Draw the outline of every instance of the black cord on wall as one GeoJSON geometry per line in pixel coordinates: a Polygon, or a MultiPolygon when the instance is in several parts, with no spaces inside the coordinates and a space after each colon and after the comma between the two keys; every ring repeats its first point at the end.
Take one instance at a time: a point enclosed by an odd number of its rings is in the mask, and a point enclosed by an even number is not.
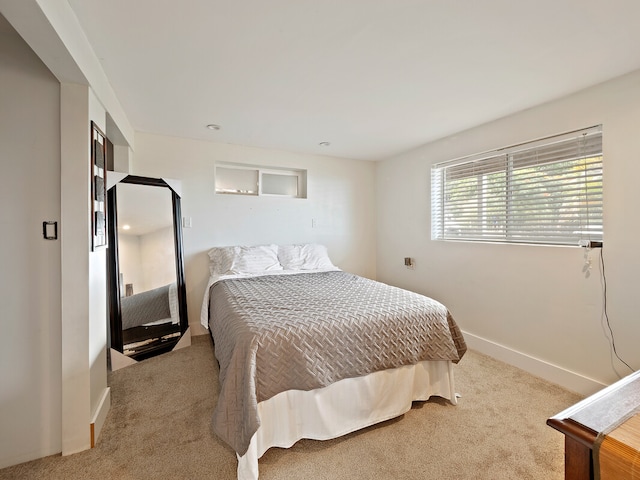
{"type": "Polygon", "coordinates": [[[622,363],[633,372],[635,371],[631,366],[620,357],[617,351],[614,335],[610,322],[608,315],[607,308],[607,289],[605,267],[604,259],[603,254],[603,247],[600,247],[600,269],[603,286],[603,314],[606,325],[609,332],[609,336],[610,344],[612,352],[618,360],[622,363]]]}

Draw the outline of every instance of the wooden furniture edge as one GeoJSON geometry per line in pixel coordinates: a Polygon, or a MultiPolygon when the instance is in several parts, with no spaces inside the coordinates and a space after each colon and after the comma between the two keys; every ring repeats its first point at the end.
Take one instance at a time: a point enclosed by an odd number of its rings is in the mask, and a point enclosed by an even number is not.
{"type": "Polygon", "coordinates": [[[556,416],[548,419],[546,423],[550,426],[581,444],[591,449],[593,446],[597,437],[597,432],[578,423],[569,418],[559,418],[556,416]]]}

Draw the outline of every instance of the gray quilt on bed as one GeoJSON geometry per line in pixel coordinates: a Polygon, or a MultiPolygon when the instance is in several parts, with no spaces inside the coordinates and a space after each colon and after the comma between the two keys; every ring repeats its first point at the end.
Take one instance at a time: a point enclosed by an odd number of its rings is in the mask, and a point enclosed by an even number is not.
{"type": "Polygon", "coordinates": [[[164,319],[171,323],[171,312],[169,298],[169,293],[170,285],[166,285],[155,289],[143,292],[127,297],[121,297],[121,307],[122,329],[132,328],[147,323],[164,319]]]}
{"type": "Polygon", "coordinates": [[[331,272],[265,276],[249,278],[220,280],[210,288],[210,326],[215,345],[215,354],[219,362],[221,391],[213,416],[214,431],[240,455],[246,454],[251,438],[260,426],[256,404],[289,389],[309,390],[325,386],[342,379],[367,375],[373,372],[428,360],[450,360],[457,362],[467,350],[460,330],[446,308],[436,301],[421,295],[340,271],[331,272]]]}

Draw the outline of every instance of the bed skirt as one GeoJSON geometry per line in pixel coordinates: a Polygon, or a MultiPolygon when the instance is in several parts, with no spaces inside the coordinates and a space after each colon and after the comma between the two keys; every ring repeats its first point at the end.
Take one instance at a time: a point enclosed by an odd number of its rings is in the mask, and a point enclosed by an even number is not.
{"type": "Polygon", "coordinates": [[[411,409],[412,400],[426,400],[432,396],[439,396],[449,400],[453,405],[457,403],[454,384],[452,361],[425,361],[417,364],[373,373],[363,377],[345,379],[328,386],[310,391],[292,390],[286,391],[258,404],[258,412],[261,425],[252,438],[248,450],[244,456],[238,456],[238,480],[258,480],[258,459],[271,447],[289,448],[299,440],[305,438],[319,440],[331,439],[401,415],[411,409]]]}

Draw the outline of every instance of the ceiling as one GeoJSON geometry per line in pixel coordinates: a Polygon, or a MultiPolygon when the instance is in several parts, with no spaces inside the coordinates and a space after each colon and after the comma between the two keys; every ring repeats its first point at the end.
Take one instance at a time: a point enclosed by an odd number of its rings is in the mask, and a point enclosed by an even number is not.
{"type": "Polygon", "coordinates": [[[358,159],[379,160],[404,152],[420,145],[536,105],[640,68],[640,27],[640,3],[636,0],[547,0],[527,1],[501,0],[183,0],[68,0],[135,130],[157,134],[358,159]],[[207,124],[221,125],[220,131],[207,129],[207,124]]]}

